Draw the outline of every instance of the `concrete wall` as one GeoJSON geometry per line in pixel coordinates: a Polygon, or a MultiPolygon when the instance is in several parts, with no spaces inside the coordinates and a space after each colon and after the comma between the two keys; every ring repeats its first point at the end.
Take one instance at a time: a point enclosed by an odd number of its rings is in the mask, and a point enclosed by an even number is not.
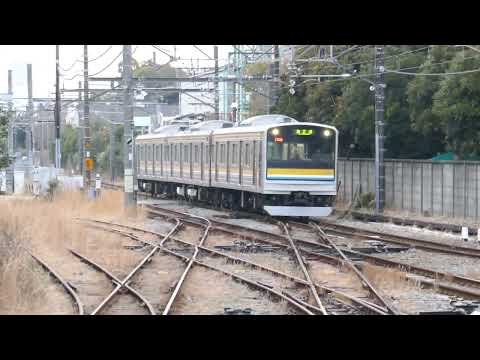
{"type": "MultiPolygon", "coordinates": [[[[387,208],[420,213],[427,212],[432,215],[479,219],[479,184],[480,162],[465,161],[434,161],[412,160],[385,160],[385,204],[387,208]]],[[[361,193],[374,192],[374,159],[340,159],[338,165],[338,178],[341,183],[338,195],[340,201],[350,202],[359,186],[361,193]]]]}
{"type": "Polygon", "coordinates": [[[14,193],[17,194],[23,194],[25,191],[25,172],[23,171],[14,171],[14,193]]]}

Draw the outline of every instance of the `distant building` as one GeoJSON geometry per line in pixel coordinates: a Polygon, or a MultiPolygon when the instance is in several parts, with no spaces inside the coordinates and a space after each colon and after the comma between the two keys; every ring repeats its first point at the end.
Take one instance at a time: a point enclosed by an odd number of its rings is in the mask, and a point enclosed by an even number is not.
{"type": "Polygon", "coordinates": [[[150,116],[134,116],[134,122],[135,132],[141,134],[149,133],[151,129],[152,125],[152,120],[150,116]]]}
{"type": "Polygon", "coordinates": [[[180,93],[180,110],[179,114],[189,114],[193,113],[197,114],[201,113],[204,114],[213,113],[215,108],[209,105],[214,105],[214,92],[208,90],[213,88],[213,84],[211,83],[202,82],[198,83],[182,82],[180,86],[183,89],[193,89],[198,90],[190,92],[186,91],[180,93]]]}

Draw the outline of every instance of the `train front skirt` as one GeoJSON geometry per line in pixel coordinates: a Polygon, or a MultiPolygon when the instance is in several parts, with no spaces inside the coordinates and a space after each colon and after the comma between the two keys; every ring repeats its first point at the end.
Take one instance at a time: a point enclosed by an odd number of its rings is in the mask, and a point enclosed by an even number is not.
{"type": "Polygon", "coordinates": [[[310,217],[324,217],[329,216],[332,212],[332,207],[313,207],[291,206],[264,206],[263,208],[269,215],[273,216],[310,217]]]}

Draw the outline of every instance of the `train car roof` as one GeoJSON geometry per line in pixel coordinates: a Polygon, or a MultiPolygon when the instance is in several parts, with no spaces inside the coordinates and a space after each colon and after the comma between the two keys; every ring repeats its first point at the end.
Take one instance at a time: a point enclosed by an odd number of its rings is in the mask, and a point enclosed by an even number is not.
{"type": "Polygon", "coordinates": [[[253,133],[263,132],[272,127],[279,127],[296,125],[300,125],[319,126],[331,129],[338,133],[338,130],[334,127],[329,125],[317,123],[304,122],[300,122],[296,121],[298,122],[294,122],[275,124],[263,124],[255,126],[238,126],[227,128],[223,128],[211,130],[202,130],[193,132],[187,131],[180,131],[176,133],[172,134],[161,134],[163,133],[155,134],[156,133],[150,134],[141,135],[136,138],[138,140],[149,140],[161,138],[186,137],[199,136],[219,135],[230,134],[253,133]]]}

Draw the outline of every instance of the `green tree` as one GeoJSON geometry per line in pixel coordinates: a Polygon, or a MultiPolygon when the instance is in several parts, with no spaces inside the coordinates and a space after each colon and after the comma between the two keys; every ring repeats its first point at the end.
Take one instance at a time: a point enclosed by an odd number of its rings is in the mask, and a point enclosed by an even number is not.
{"type": "Polygon", "coordinates": [[[78,169],[79,165],[80,158],[80,154],[78,152],[79,147],[78,146],[78,128],[73,128],[70,124],[62,128],[61,135],[61,150],[62,154],[61,161],[62,168],[67,170],[78,169]]]}
{"type": "Polygon", "coordinates": [[[10,162],[8,155],[8,113],[0,109],[0,169],[8,166],[10,162]]]}
{"type": "MultiPolygon", "coordinates": [[[[133,71],[133,76],[138,78],[149,77],[184,77],[188,75],[180,69],[176,69],[169,64],[163,64],[161,65],[155,64],[150,59],[138,65],[133,71]]],[[[165,102],[170,103],[178,103],[179,95],[179,91],[164,91],[160,92],[155,90],[144,90],[147,94],[144,100],[161,103],[165,102]]],[[[176,87],[178,85],[173,81],[145,80],[141,79],[141,84],[146,88],[176,87]]]]}
{"type": "MultiPolygon", "coordinates": [[[[480,136],[480,73],[476,72],[457,76],[448,76],[441,80],[438,91],[434,94],[433,114],[439,118],[442,128],[446,135],[445,139],[449,150],[454,151],[459,157],[464,158],[471,155],[480,155],[480,148],[478,140],[480,136]]],[[[455,58],[456,61],[450,64],[447,71],[452,72],[463,71],[480,68],[480,60],[477,58],[471,58],[466,61],[460,53],[455,58]]]]}

